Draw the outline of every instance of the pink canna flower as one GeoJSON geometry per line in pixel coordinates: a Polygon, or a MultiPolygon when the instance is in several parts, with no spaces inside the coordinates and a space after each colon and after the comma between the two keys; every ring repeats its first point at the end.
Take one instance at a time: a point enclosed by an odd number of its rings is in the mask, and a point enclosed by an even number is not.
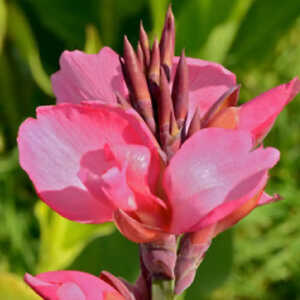
{"type": "Polygon", "coordinates": [[[219,64],[185,57],[183,52],[180,58],[174,57],[174,17],[169,9],[160,45],[156,40],[150,50],[147,36],[142,26],[137,55],[126,37],[124,41],[124,56],[120,58],[112,49],[104,48],[97,55],[85,54],[79,51],[64,52],[60,60],[61,69],[51,77],[58,105],[38,108],[37,119],[28,119],[21,126],[18,139],[21,165],[31,178],[41,199],[63,216],[77,222],[94,223],[114,221],[122,233],[134,242],[148,242],[162,238],[167,233],[177,234],[196,231],[219,222],[256,197],[257,203],[271,201],[266,194],[262,194],[268,178],[268,170],[274,166],[279,158],[279,152],[273,148],[252,149],[267,134],[280,111],[300,90],[300,81],[296,78],[289,83],[275,88],[240,107],[236,107],[239,89],[234,75],[219,64]]]}
{"type": "Polygon", "coordinates": [[[50,272],[42,273],[34,277],[27,273],[24,278],[25,282],[39,295],[44,299],[51,300],[124,300],[129,299],[119,293],[119,291],[105,281],[90,274],[77,271],[54,271],[50,272]]]}
{"type": "Polygon", "coordinates": [[[136,52],[125,36],[123,57],[119,57],[114,51],[106,47],[94,56],[77,51],[63,53],[60,60],[60,70],[52,76],[53,89],[57,99],[57,105],[37,108],[37,119],[27,119],[20,128],[18,139],[21,165],[30,177],[41,199],[56,211],[68,219],[86,223],[99,223],[114,221],[119,230],[129,239],[138,243],[157,243],[155,247],[143,245],[142,253],[145,268],[154,276],[176,277],[178,294],[191,283],[194,273],[213,237],[236,223],[255,207],[279,199],[263,193],[268,179],[268,171],[279,161],[279,151],[273,148],[257,147],[268,133],[280,112],[300,90],[300,81],[296,78],[290,82],[279,86],[238,107],[239,87],[236,83],[235,75],[219,64],[198,59],[186,58],[183,51],[180,57],[174,57],[175,29],[173,14],[169,8],[160,42],[154,40],[151,50],[146,32],[141,24],[139,43],[136,52]],[[187,233],[182,241],[177,262],[175,235],[187,233]],[[150,267],[156,260],[156,267],[150,267]],[[150,248],[155,250],[149,255],[150,248]],[[182,270],[193,270],[189,273],[182,270]]]}

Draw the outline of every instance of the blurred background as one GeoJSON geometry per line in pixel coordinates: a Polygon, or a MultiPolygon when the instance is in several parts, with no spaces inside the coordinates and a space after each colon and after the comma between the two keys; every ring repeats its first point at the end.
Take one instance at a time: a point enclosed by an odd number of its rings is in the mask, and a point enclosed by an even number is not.
{"type": "MultiPolygon", "coordinates": [[[[139,22],[141,18],[151,38],[160,34],[168,2],[164,0],[92,0],[88,1],[60,0],[0,0],[0,299],[37,299],[21,281],[24,272],[35,273],[58,269],[77,269],[97,274],[104,269],[133,281],[138,274],[137,246],[127,241],[109,224],[99,226],[76,224],[63,219],[51,211],[39,201],[27,176],[19,167],[16,140],[18,127],[25,118],[33,116],[36,106],[56,103],[51,88],[49,76],[58,69],[59,57],[63,50],[81,49],[89,53],[95,53],[106,44],[121,54],[122,48],[122,35],[126,34],[133,43],[137,42],[139,22]]],[[[300,96],[283,111],[265,142],[281,150],[281,161],[271,172],[272,177],[267,190],[271,193],[280,193],[285,200],[256,210],[233,229],[224,233],[216,239],[199,269],[195,283],[185,295],[185,299],[202,299],[211,300],[226,299],[259,300],[300,299],[300,96]]],[[[176,54],[184,47],[187,55],[221,63],[235,73],[241,86],[241,101],[247,101],[264,91],[287,81],[300,74],[300,2],[296,0],[173,0],[172,4],[176,20],[177,32],[176,54]]]]}

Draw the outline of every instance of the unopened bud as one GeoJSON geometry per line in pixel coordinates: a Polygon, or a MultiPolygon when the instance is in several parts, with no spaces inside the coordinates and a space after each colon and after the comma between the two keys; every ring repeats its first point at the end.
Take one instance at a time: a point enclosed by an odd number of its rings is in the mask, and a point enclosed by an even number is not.
{"type": "Polygon", "coordinates": [[[150,63],[150,52],[149,41],[148,36],[143,26],[143,24],[144,23],[140,22],[140,33],[139,35],[141,47],[145,58],[145,63],[146,67],[149,67],[150,63]]]}
{"type": "Polygon", "coordinates": [[[178,126],[182,129],[187,115],[189,103],[189,88],[188,67],[186,61],[185,55],[183,50],[179,61],[177,67],[172,93],[172,97],[174,104],[175,115],[178,126]]]}
{"type": "Polygon", "coordinates": [[[173,108],[173,104],[170,92],[169,84],[168,83],[164,69],[161,66],[160,73],[160,92],[158,102],[158,117],[160,137],[161,142],[163,150],[165,150],[171,136],[171,132],[170,131],[171,127],[170,126],[172,122],[176,122],[175,119],[173,108]]]}
{"type": "Polygon", "coordinates": [[[144,53],[143,52],[140,42],[138,42],[137,49],[137,58],[140,64],[141,70],[145,73],[147,68],[146,66],[144,53]]]}
{"type": "Polygon", "coordinates": [[[173,61],[174,54],[175,50],[175,25],[174,16],[170,5],[169,8],[167,12],[166,19],[160,43],[161,63],[161,64],[165,70],[168,80],[170,80],[173,61]]]}
{"type": "Polygon", "coordinates": [[[148,79],[149,81],[154,83],[158,86],[160,82],[160,52],[157,38],[155,38],[155,39],[152,46],[151,56],[151,60],[148,72],[148,79]]]}
{"type": "Polygon", "coordinates": [[[141,69],[140,64],[137,58],[133,48],[125,35],[124,40],[124,59],[127,75],[128,73],[130,84],[129,88],[133,89],[131,91],[133,95],[135,107],[140,113],[149,127],[154,134],[156,129],[151,98],[145,76],[141,69]]]}
{"type": "Polygon", "coordinates": [[[198,232],[185,234],[181,239],[178,254],[175,270],[175,294],[180,294],[192,284],[194,280],[197,270],[204,257],[205,254],[209,247],[211,243],[212,237],[214,230],[214,226],[210,226],[198,232]]]}
{"type": "Polygon", "coordinates": [[[151,276],[155,280],[170,280],[174,279],[174,272],[176,260],[176,250],[177,244],[175,235],[166,235],[162,239],[149,243],[145,243],[140,245],[141,255],[144,264],[151,276]]]}
{"type": "Polygon", "coordinates": [[[188,131],[186,137],[188,138],[190,137],[199,130],[201,129],[201,119],[199,109],[200,108],[196,108],[196,110],[189,126],[188,131]]]}

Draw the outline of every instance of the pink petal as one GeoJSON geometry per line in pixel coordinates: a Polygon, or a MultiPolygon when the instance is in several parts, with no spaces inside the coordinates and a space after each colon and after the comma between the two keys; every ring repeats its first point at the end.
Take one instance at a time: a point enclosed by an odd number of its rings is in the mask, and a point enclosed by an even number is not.
{"type": "Polygon", "coordinates": [[[69,299],[76,300],[86,300],[86,298],[79,286],[74,283],[70,282],[68,282],[63,284],[57,289],[56,294],[59,300],[69,299]]]}
{"type": "Polygon", "coordinates": [[[145,243],[154,241],[162,239],[166,234],[158,228],[152,227],[143,223],[139,222],[133,218],[125,212],[119,209],[115,211],[114,216],[114,220],[117,227],[122,234],[128,239],[134,242],[139,243],[145,243]]]}
{"type": "Polygon", "coordinates": [[[147,147],[139,145],[113,145],[112,150],[116,158],[120,164],[125,161],[127,162],[127,178],[129,186],[135,191],[141,193],[146,193],[150,192],[150,190],[154,192],[156,189],[157,179],[160,175],[161,170],[162,166],[161,162],[157,159],[152,159],[151,153],[147,147]]]}
{"type": "Polygon", "coordinates": [[[118,56],[113,50],[108,47],[104,47],[98,54],[86,54],[78,50],[72,51],[66,51],[61,55],[60,62],[60,70],[51,76],[52,83],[54,92],[57,98],[57,103],[67,102],[74,103],[79,103],[84,100],[99,100],[108,103],[116,103],[115,92],[119,92],[124,98],[127,94],[127,89],[122,74],[118,56]]]}
{"type": "MultiPolygon", "coordinates": [[[[174,233],[179,233],[189,231],[190,229],[197,230],[202,227],[201,220],[221,205],[227,205],[220,210],[216,210],[213,220],[215,222],[219,219],[224,217],[231,212],[238,206],[242,205],[245,201],[263,185],[267,170],[272,167],[279,160],[279,152],[273,148],[261,148],[251,152],[252,144],[252,140],[250,134],[246,132],[237,130],[229,130],[217,128],[210,128],[201,130],[184,143],[180,150],[177,152],[171,161],[164,175],[164,188],[166,192],[169,203],[172,209],[172,221],[170,231],[174,233]],[[197,228],[193,227],[197,224],[197,228]]],[[[205,224],[207,225],[212,219],[205,224]]]]}
{"type": "MultiPolygon", "coordinates": [[[[226,69],[220,64],[203,60],[191,58],[187,58],[188,69],[189,75],[189,102],[188,125],[195,111],[197,106],[202,117],[208,110],[225,92],[231,88],[236,85],[236,78],[234,74],[226,69]]],[[[179,61],[179,57],[174,57],[173,74],[173,78],[174,78],[176,67],[179,61]]]]}
{"type": "Polygon", "coordinates": [[[260,95],[254,99],[241,106],[239,116],[239,124],[238,128],[241,129],[250,131],[253,135],[256,141],[259,142],[265,137],[273,125],[278,115],[282,110],[300,91],[300,81],[297,77],[288,83],[280,85],[260,95]]]}
{"type": "Polygon", "coordinates": [[[265,192],[263,192],[257,204],[257,206],[261,206],[278,201],[284,199],[279,194],[275,194],[271,196],[265,192]]]}
{"type": "Polygon", "coordinates": [[[75,271],[55,271],[38,274],[34,277],[27,273],[24,277],[25,282],[41,296],[46,299],[53,300],[105,300],[108,293],[118,294],[120,300],[124,298],[111,286],[104,281],[94,276],[87,273],[75,271]]]}
{"type": "Polygon", "coordinates": [[[82,168],[88,169],[91,174],[103,174],[116,165],[116,161],[111,161],[106,145],[119,145],[123,147],[133,145],[145,147],[151,157],[147,166],[149,182],[157,183],[159,174],[157,168],[160,164],[160,159],[156,147],[142,123],[132,115],[128,114],[121,109],[98,104],[93,106],[89,104],[74,105],[70,104],[63,104],[56,106],[42,107],[37,110],[37,119],[28,119],[21,126],[18,139],[21,165],[29,175],[34,184],[36,189],[42,200],[63,216],[75,221],[99,223],[111,220],[114,207],[100,192],[97,196],[89,191],[80,179],[79,172],[82,168]],[[157,172],[152,172],[152,163],[157,172]]]}
{"type": "Polygon", "coordinates": [[[97,198],[101,197],[101,201],[104,201],[108,203],[115,209],[119,208],[127,211],[136,210],[137,206],[134,195],[128,186],[126,179],[126,169],[120,170],[116,167],[112,167],[112,168],[100,175],[93,173],[89,169],[84,169],[80,170],[78,175],[82,181],[91,193],[97,198]]]}
{"type": "Polygon", "coordinates": [[[264,188],[267,182],[268,177],[267,172],[263,172],[264,175],[261,177],[262,173],[256,174],[250,178],[248,178],[243,182],[235,187],[226,197],[225,201],[220,205],[203,218],[195,225],[193,227],[190,231],[196,231],[211,225],[218,223],[218,227],[216,233],[217,234],[221,227],[223,231],[233,225],[249,213],[256,206],[253,199],[256,199],[256,204],[258,201],[258,196],[264,188]],[[247,183],[248,192],[243,196],[236,198],[231,196],[234,193],[243,190],[243,185],[247,183]]]}
{"type": "Polygon", "coordinates": [[[234,225],[249,214],[257,205],[260,198],[264,191],[260,190],[255,196],[250,198],[244,203],[239,207],[215,224],[214,232],[214,236],[226,230],[234,225]]]}

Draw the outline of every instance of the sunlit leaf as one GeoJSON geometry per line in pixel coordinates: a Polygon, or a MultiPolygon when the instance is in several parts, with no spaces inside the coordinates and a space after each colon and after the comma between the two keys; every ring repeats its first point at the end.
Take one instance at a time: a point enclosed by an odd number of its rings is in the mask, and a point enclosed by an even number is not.
{"type": "Polygon", "coordinates": [[[0,104],[0,116],[1,120],[8,130],[11,135],[6,138],[12,138],[15,140],[18,125],[19,117],[19,109],[16,104],[17,98],[14,77],[15,74],[12,72],[11,65],[5,52],[0,55],[0,95],[1,99],[0,104]]]}
{"type": "Polygon", "coordinates": [[[231,55],[230,60],[230,64],[242,67],[251,63],[261,61],[270,57],[270,53],[274,50],[276,44],[279,40],[287,31],[296,20],[300,13],[300,6],[298,1],[291,0],[281,1],[268,0],[260,1],[256,0],[251,7],[243,21],[233,45],[230,51],[231,55]]]}
{"type": "Polygon", "coordinates": [[[249,8],[253,1],[254,0],[244,0],[236,3],[231,12],[228,16],[226,20],[220,24],[214,27],[209,36],[207,41],[199,52],[197,56],[207,60],[215,61],[221,63],[224,61],[233,42],[242,21],[249,8]]]}
{"type": "Polygon", "coordinates": [[[6,5],[4,0],[0,0],[0,54],[1,54],[3,46],[3,42],[5,37],[6,31],[7,13],[6,9],[6,5]]]}
{"type": "Polygon", "coordinates": [[[101,48],[102,48],[102,44],[100,38],[99,33],[96,27],[95,26],[91,24],[86,27],[86,39],[84,51],[89,54],[93,54],[98,53],[101,48]]]}
{"type": "Polygon", "coordinates": [[[37,300],[42,299],[34,293],[23,281],[23,280],[15,275],[9,273],[5,273],[1,272],[0,275],[0,299],[11,300],[37,300]]]}
{"type": "Polygon", "coordinates": [[[165,15],[166,14],[167,6],[169,2],[168,0],[152,0],[148,2],[151,10],[151,15],[152,19],[153,27],[151,34],[152,37],[156,36],[160,37],[161,31],[163,27],[165,15]]]}
{"type": "Polygon", "coordinates": [[[110,223],[98,225],[92,224],[82,224],[70,221],[60,216],[43,203],[40,201],[36,204],[35,211],[36,215],[39,221],[41,235],[39,259],[37,270],[38,273],[51,270],[62,269],[70,265],[86,245],[88,243],[96,237],[108,235],[114,230],[114,226],[110,223]]]}
{"type": "Polygon", "coordinates": [[[195,0],[193,1],[186,1],[184,5],[182,5],[180,10],[177,14],[176,22],[177,34],[176,46],[177,52],[184,48],[186,49],[186,53],[190,56],[198,56],[200,50],[208,40],[210,36],[210,34],[216,26],[220,25],[226,21],[232,15],[232,11],[239,1],[237,0],[216,0],[212,1],[208,0],[195,0]]]}
{"type": "Polygon", "coordinates": [[[25,15],[19,7],[15,4],[10,3],[8,6],[8,32],[9,36],[13,41],[31,70],[33,78],[42,90],[48,95],[52,95],[52,90],[49,76],[48,76],[43,67],[40,59],[39,50],[32,31],[29,23],[25,15]]]}
{"type": "MultiPolygon", "coordinates": [[[[18,153],[17,148],[14,148],[9,155],[2,157],[0,157],[0,178],[2,175],[3,177],[5,173],[9,172],[18,167],[18,153]]],[[[1,139],[1,135],[0,137],[1,139]]]]}

